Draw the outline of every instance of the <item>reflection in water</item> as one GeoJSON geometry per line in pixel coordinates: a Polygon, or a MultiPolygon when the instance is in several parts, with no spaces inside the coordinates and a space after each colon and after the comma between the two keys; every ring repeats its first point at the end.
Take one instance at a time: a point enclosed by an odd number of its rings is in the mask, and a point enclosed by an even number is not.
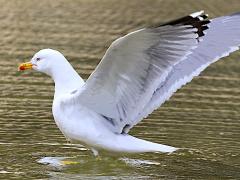
{"type": "Polygon", "coordinates": [[[37,161],[39,163],[49,165],[55,167],[60,167],[70,165],[81,163],[76,161],[70,160],[69,161],[69,157],[44,157],[37,161]]]}
{"type": "Polygon", "coordinates": [[[90,151],[66,143],[65,139],[56,126],[52,118],[51,107],[53,91],[53,82],[48,76],[35,72],[17,73],[17,65],[31,58],[34,53],[40,49],[49,47],[63,52],[80,74],[86,79],[95,67],[107,48],[113,40],[122,35],[138,28],[199,10],[204,9],[212,16],[227,14],[232,12],[239,11],[239,0],[219,0],[217,4],[212,0],[197,1],[189,0],[180,3],[176,0],[166,1],[145,0],[141,1],[133,0],[110,1],[84,0],[79,1],[69,0],[67,4],[62,0],[49,1],[45,0],[36,2],[31,0],[20,1],[14,0],[10,1],[2,0],[5,6],[0,6],[0,133],[0,152],[1,156],[0,167],[0,179],[14,178],[19,179],[41,179],[45,178],[60,179],[174,179],[219,179],[223,178],[240,179],[240,112],[240,65],[238,52],[211,66],[200,76],[176,93],[167,103],[132,130],[131,134],[141,138],[159,143],[172,145],[176,147],[185,148],[172,154],[158,154],[154,153],[136,154],[125,156],[113,156],[106,154],[100,160],[93,157],[90,151]],[[64,165],[59,168],[37,162],[41,160],[58,162],[58,157],[67,157],[66,161],[75,161],[80,163],[64,165]]]}
{"type": "Polygon", "coordinates": [[[152,165],[160,165],[160,164],[159,162],[146,160],[136,159],[122,158],[121,160],[125,162],[127,164],[131,166],[137,166],[152,165]]]}
{"type": "Polygon", "coordinates": [[[149,177],[145,175],[137,176],[137,174],[132,174],[132,170],[139,168],[144,168],[144,166],[150,166],[154,167],[154,165],[160,165],[160,163],[153,161],[136,159],[124,158],[115,158],[103,157],[100,159],[88,157],[84,157],[80,156],[81,157],[68,158],[70,157],[47,157],[41,158],[38,162],[45,165],[49,165],[49,174],[54,178],[59,178],[63,176],[66,178],[73,177],[83,177],[81,178],[93,177],[97,178],[100,174],[102,179],[103,177],[108,178],[113,178],[114,174],[119,178],[145,178],[149,177]],[[52,173],[52,170],[59,172],[57,173],[52,173]]]}
{"type": "MultiPolygon", "coordinates": [[[[73,165],[80,164],[88,163],[88,161],[86,162],[83,161],[83,159],[79,159],[79,160],[75,157],[76,158],[64,157],[44,157],[40,159],[37,162],[42,164],[49,165],[53,167],[60,168],[73,165]]],[[[151,165],[160,165],[160,163],[155,161],[143,160],[139,159],[121,158],[120,158],[117,160],[125,162],[126,164],[134,167],[138,166],[151,165]]],[[[105,160],[110,160],[112,161],[113,159],[102,158],[100,157],[96,157],[95,161],[101,161],[101,163],[105,160]]]]}

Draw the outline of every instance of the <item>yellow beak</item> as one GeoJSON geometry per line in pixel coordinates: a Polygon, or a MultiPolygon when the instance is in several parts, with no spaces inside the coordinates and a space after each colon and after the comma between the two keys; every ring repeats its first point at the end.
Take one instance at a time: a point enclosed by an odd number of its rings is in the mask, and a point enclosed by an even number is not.
{"type": "Polygon", "coordinates": [[[30,62],[25,62],[27,63],[23,63],[19,65],[18,69],[19,71],[23,71],[28,69],[32,69],[33,64],[30,62]]]}

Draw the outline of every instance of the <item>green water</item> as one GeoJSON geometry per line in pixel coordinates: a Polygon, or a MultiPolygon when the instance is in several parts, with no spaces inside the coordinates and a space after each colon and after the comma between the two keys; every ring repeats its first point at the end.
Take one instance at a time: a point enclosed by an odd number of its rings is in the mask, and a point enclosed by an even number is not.
{"type": "Polygon", "coordinates": [[[77,149],[74,145],[68,144],[54,123],[51,111],[51,107],[53,92],[53,83],[50,78],[42,74],[32,71],[21,73],[17,71],[17,65],[21,62],[28,61],[35,52],[42,48],[52,48],[61,51],[69,60],[83,78],[87,78],[97,64],[112,41],[122,35],[142,27],[167,20],[199,10],[204,9],[212,17],[240,11],[240,0],[205,0],[201,1],[189,0],[98,0],[57,0],[47,1],[27,0],[23,1],[13,0],[0,0],[0,179],[140,179],[240,179],[240,52],[235,53],[221,61],[212,65],[197,78],[177,92],[167,103],[134,128],[130,133],[135,136],[156,142],[189,149],[179,151],[171,155],[151,153],[131,155],[123,157],[105,155],[98,159],[94,158],[91,152],[83,148],[77,149]],[[64,158],[78,162],[78,164],[59,166],[59,159],[64,158]]]}

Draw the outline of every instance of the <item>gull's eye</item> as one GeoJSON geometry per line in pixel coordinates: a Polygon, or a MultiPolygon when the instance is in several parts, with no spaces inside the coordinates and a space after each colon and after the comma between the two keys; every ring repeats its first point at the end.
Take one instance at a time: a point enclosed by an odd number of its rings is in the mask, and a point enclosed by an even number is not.
{"type": "Polygon", "coordinates": [[[42,59],[40,58],[36,58],[36,61],[40,61],[42,59]]]}

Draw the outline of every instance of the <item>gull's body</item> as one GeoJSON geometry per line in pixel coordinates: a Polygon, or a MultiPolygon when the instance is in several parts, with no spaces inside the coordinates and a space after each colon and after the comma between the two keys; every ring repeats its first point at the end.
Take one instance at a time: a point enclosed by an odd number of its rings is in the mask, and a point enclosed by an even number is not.
{"type": "Polygon", "coordinates": [[[66,73],[59,71],[58,78],[54,79],[55,83],[55,91],[52,109],[53,115],[56,123],[58,127],[68,140],[74,143],[79,144],[83,144],[90,148],[97,156],[97,149],[104,149],[109,151],[133,153],[134,152],[152,152],[156,151],[169,152],[176,150],[175,148],[146,141],[136,138],[124,133],[116,133],[111,130],[113,125],[106,122],[106,118],[92,110],[80,104],[71,103],[67,105],[67,108],[64,107],[64,102],[69,98],[76,93],[75,89],[82,89],[85,83],[72,67],[70,65],[63,55],[61,55],[57,52],[49,49],[47,50],[43,50],[44,52],[53,53],[59,55],[58,58],[62,58],[61,61],[67,63],[63,66],[68,68],[63,68],[67,70],[66,73]]]}
{"type": "Polygon", "coordinates": [[[198,12],[182,18],[156,27],[147,28],[136,31],[114,41],[107,51],[99,65],[86,82],[82,79],[60,52],[49,49],[42,50],[35,54],[30,63],[25,63],[20,66],[21,70],[32,68],[45,73],[52,77],[55,83],[55,91],[52,110],[56,124],[67,139],[76,144],[82,144],[88,147],[97,155],[99,150],[103,149],[108,151],[133,153],[142,152],[174,152],[176,148],[139,139],[132,136],[128,135],[128,131],[150,113],[171,97],[174,92],[182,86],[190,81],[208,66],[221,58],[238,49],[240,42],[240,14],[236,14],[212,19],[211,22],[206,19],[208,17],[202,12],[198,12]]]}

